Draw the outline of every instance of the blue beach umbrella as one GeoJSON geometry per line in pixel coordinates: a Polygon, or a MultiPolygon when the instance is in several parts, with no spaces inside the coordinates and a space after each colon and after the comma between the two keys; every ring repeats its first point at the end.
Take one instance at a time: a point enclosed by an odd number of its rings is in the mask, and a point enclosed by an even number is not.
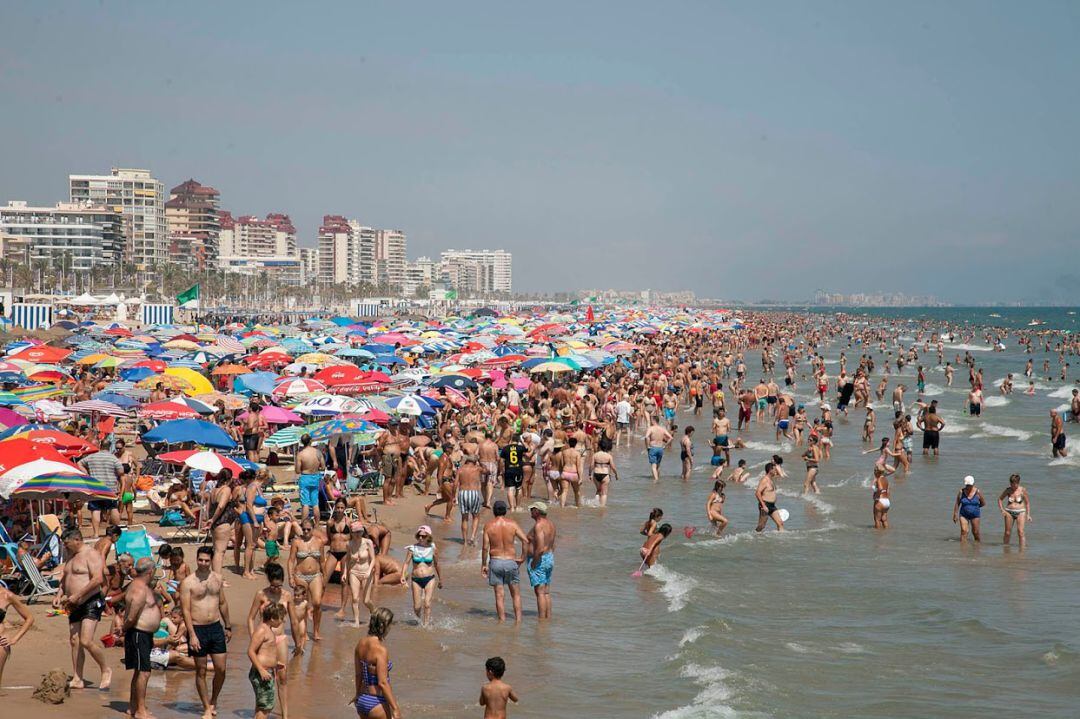
{"type": "Polygon", "coordinates": [[[208,447],[227,449],[233,449],[238,445],[220,427],[204,420],[188,419],[183,419],[165,422],[143,434],[142,438],[144,442],[163,442],[171,444],[189,442],[208,447]]]}

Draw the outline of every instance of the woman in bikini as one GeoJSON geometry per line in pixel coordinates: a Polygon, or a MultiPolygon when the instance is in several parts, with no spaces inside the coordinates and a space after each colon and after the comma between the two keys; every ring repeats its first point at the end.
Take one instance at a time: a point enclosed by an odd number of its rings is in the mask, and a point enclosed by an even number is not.
{"type": "Polygon", "coordinates": [[[1012,474],[1009,479],[1009,485],[999,496],[998,502],[1005,524],[1003,542],[1008,545],[1011,540],[1011,533],[1015,523],[1019,546],[1024,547],[1026,543],[1025,530],[1025,523],[1032,521],[1030,497],[1026,488],[1020,484],[1021,478],[1019,474],[1012,474]]]}
{"type": "Polygon", "coordinates": [[[395,719],[401,715],[389,681],[389,674],[393,666],[384,642],[393,622],[394,614],[389,608],[379,607],[372,615],[369,621],[368,635],[357,643],[354,653],[355,675],[355,694],[353,700],[358,716],[362,719],[395,719]]]}
{"type": "Polygon", "coordinates": [[[559,480],[561,485],[560,502],[561,506],[566,506],[569,490],[573,490],[575,506],[580,508],[581,482],[581,476],[583,469],[583,458],[577,447],[578,442],[576,437],[571,436],[567,439],[565,447],[554,456],[553,467],[559,471],[559,480]]]}
{"type": "MultiPolygon", "coordinates": [[[[243,509],[239,515],[240,528],[244,546],[244,570],[242,576],[247,579],[255,579],[254,568],[254,554],[268,502],[262,495],[262,480],[257,473],[248,470],[241,474],[241,481],[245,482],[242,489],[242,498],[241,502],[243,509]]],[[[238,541],[233,551],[238,561],[240,544],[238,541]]]]}
{"type": "Polygon", "coordinates": [[[356,520],[351,524],[346,556],[346,570],[342,575],[347,578],[350,591],[354,620],[353,627],[360,627],[360,604],[364,605],[370,613],[374,612],[375,606],[372,600],[372,594],[375,581],[375,569],[376,555],[374,543],[368,536],[363,524],[356,520]]]}
{"type": "Polygon", "coordinates": [[[137,477],[137,463],[131,451],[127,448],[125,440],[121,438],[117,440],[114,452],[121,464],[123,472],[120,482],[120,503],[121,511],[126,513],[128,525],[134,524],[133,511],[133,505],[135,497],[135,481],[137,477]]]}
{"type": "Polygon", "coordinates": [[[411,587],[415,614],[423,625],[430,624],[431,606],[435,591],[434,583],[442,589],[441,574],[436,546],[432,540],[431,527],[422,524],[416,534],[416,544],[406,547],[403,575],[400,582],[404,584],[411,579],[411,587]]]}
{"type": "Polygon", "coordinates": [[[590,473],[596,487],[596,496],[600,507],[606,507],[611,477],[618,481],[618,472],[612,455],[609,451],[601,449],[593,453],[591,460],[591,468],[590,473]]]}
{"type": "Polygon", "coordinates": [[[890,465],[880,464],[875,466],[873,473],[872,487],[873,497],[872,510],[875,529],[888,529],[888,512],[891,506],[890,485],[887,476],[896,470],[890,465]]]}
{"type": "Polygon", "coordinates": [[[806,468],[806,476],[804,482],[803,494],[820,494],[820,489],[817,483],[816,479],[819,469],[819,463],[821,459],[821,452],[818,441],[816,436],[809,439],[807,448],[802,456],[804,460],[806,468]]]}
{"type": "Polygon", "coordinates": [[[329,588],[332,575],[336,571],[340,571],[340,609],[335,616],[340,619],[345,617],[348,598],[346,590],[345,562],[350,536],[350,521],[346,516],[346,504],[344,499],[339,498],[335,502],[331,517],[326,522],[325,533],[327,540],[327,552],[323,566],[323,587],[329,588]]]}
{"type": "Polygon", "coordinates": [[[425,506],[425,514],[429,513],[434,507],[440,504],[445,504],[446,508],[444,522],[450,523],[453,509],[456,503],[456,470],[460,466],[462,455],[460,450],[450,443],[444,443],[442,449],[442,453],[438,460],[436,474],[438,481],[438,499],[425,506]]]}
{"type": "Polygon", "coordinates": [[[211,533],[213,544],[212,570],[220,575],[222,571],[224,557],[227,551],[229,540],[234,532],[234,525],[238,517],[233,497],[232,474],[230,470],[226,469],[216,476],[217,485],[212,491],[209,504],[211,533]]]}
{"type": "Polygon", "coordinates": [[[301,524],[301,536],[293,539],[288,562],[288,573],[290,585],[294,587],[306,587],[312,605],[313,627],[313,638],[316,642],[321,640],[320,632],[322,609],[321,605],[324,588],[322,570],[325,560],[325,543],[322,538],[314,535],[314,524],[312,519],[306,517],[301,524]]]}
{"type": "Polygon", "coordinates": [[[712,523],[715,528],[715,533],[718,537],[726,527],[729,521],[723,514],[723,507],[726,497],[724,491],[726,485],[723,480],[717,480],[706,502],[706,507],[707,519],[712,523]]]}

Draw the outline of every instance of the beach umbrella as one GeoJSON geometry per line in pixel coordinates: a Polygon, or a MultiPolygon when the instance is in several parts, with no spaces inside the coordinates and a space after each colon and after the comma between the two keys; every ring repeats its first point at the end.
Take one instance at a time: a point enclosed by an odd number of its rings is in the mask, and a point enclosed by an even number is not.
{"type": "Polygon", "coordinates": [[[165,376],[171,376],[180,378],[186,381],[189,386],[181,391],[190,396],[211,392],[215,389],[206,377],[193,369],[182,367],[170,367],[165,370],[165,376]]]}
{"type": "Polygon", "coordinates": [[[105,391],[94,394],[93,399],[111,403],[124,409],[129,410],[137,406],[138,402],[134,399],[126,395],[105,391]]]}
{"type": "Polygon", "coordinates": [[[219,392],[213,392],[199,395],[189,399],[197,400],[202,403],[210,407],[214,407],[219,401],[222,402],[226,410],[236,410],[245,408],[249,405],[250,399],[241,395],[233,394],[227,394],[219,392]]]}
{"type": "Polygon", "coordinates": [[[286,397],[310,394],[327,390],[323,383],[310,378],[287,378],[275,386],[272,392],[272,396],[277,397],[286,397]]]}
{"type": "Polygon", "coordinates": [[[106,401],[98,400],[86,400],[81,402],[77,402],[66,407],[67,412],[74,414],[97,414],[114,417],[126,417],[130,414],[124,409],[117,405],[106,401]]]}
{"type": "Polygon", "coordinates": [[[206,421],[197,419],[180,419],[166,422],[143,434],[142,438],[144,442],[162,442],[170,444],[189,442],[209,447],[228,449],[236,448],[236,443],[218,426],[206,421]]]}
{"type": "Polygon", "coordinates": [[[133,366],[133,367],[121,369],[118,375],[124,380],[132,382],[138,382],[157,375],[154,370],[148,367],[133,366]]]}
{"type": "Polygon", "coordinates": [[[139,416],[157,420],[170,420],[188,418],[197,418],[200,416],[198,412],[183,402],[173,399],[153,403],[142,406],[138,411],[139,416]]]}
{"type": "MultiPolygon", "coordinates": [[[[281,407],[271,405],[267,405],[260,410],[260,414],[268,424],[303,424],[305,420],[300,416],[291,410],[281,407]]],[[[242,419],[248,413],[243,413],[237,418],[242,419]]]]}
{"type": "Polygon", "coordinates": [[[115,499],[115,493],[103,481],[78,471],[69,473],[53,472],[44,473],[28,479],[23,482],[11,493],[12,497],[23,499],[67,499],[73,495],[88,499],[115,499]]]}
{"type": "Polygon", "coordinates": [[[158,459],[170,464],[183,465],[215,475],[224,469],[228,469],[232,472],[234,477],[240,474],[244,469],[235,459],[227,457],[216,452],[203,450],[178,450],[158,455],[158,459]]]}
{"type": "Polygon", "coordinates": [[[321,382],[328,387],[332,387],[337,385],[363,381],[365,378],[366,373],[354,365],[349,364],[345,365],[335,365],[323,368],[318,371],[313,375],[313,379],[321,382]]]}
{"type": "Polygon", "coordinates": [[[220,365],[211,371],[211,375],[216,376],[229,376],[247,374],[251,373],[253,371],[248,368],[238,364],[226,364],[224,365],[220,365]]]}
{"type": "Polygon", "coordinates": [[[361,402],[343,395],[323,394],[307,398],[293,409],[297,413],[311,416],[326,415],[335,415],[355,411],[361,407],[361,402]]]}
{"type": "Polygon", "coordinates": [[[7,498],[13,489],[26,479],[49,472],[62,472],[77,473],[81,471],[78,467],[54,449],[46,445],[37,444],[20,438],[3,442],[3,452],[0,452],[0,496],[7,498]]]}
{"type": "Polygon", "coordinates": [[[340,434],[351,434],[359,432],[367,432],[378,431],[378,428],[369,422],[358,418],[339,418],[326,421],[308,427],[307,432],[314,441],[323,441],[340,434]]]}
{"type": "Polygon", "coordinates": [[[0,408],[0,425],[9,429],[27,425],[28,420],[14,411],[7,408],[0,408]]]}
{"type": "Polygon", "coordinates": [[[140,389],[153,390],[159,383],[164,388],[172,391],[181,392],[191,388],[191,386],[187,379],[174,375],[156,374],[144,378],[140,380],[136,381],[135,387],[140,389]]]}
{"type": "Polygon", "coordinates": [[[249,374],[238,375],[234,377],[233,384],[234,391],[243,394],[256,394],[269,395],[273,392],[277,375],[269,372],[254,372],[249,374]]]}
{"type": "Polygon", "coordinates": [[[417,416],[424,414],[434,414],[435,410],[425,401],[421,398],[415,395],[408,395],[406,396],[393,398],[387,401],[387,405],[397,413],[402,415],[417,416]]]}
{"type": "Polygon", "coordinates": [[[8,360],[25,360],[36,364],[40,363],[55,364],[61,362],[72,354],[72,350],[64,349],[47,345],[34,345],[22,349],[8,357],[8,360]]]}
{"type": "Polygon", "coordinates": [[[167,369],[167,365],[164,361],[156,359],[145,359],[137,362],[132,366],[135,368],[148,369],[155,373],[162,373],[167,369]]]}
{"type": "Polygon", "coordinates": [[[553,361],[548,361],[536,365],[530,368],[529,371],[534,374],[547,372],[558,373],[572,371],[574,369],[567,364],[553,361]]]}
{"type": "Polygon", "coordinates": [[[264,444],[269,447],[287,447],[299,444],[301,436],[304,434],[303,428],[294,425],[283,427],[264,440],[264,444]]]}
{"type": "Polygon", "coordinates": [[[52,430],[57,431],[60,429],[55,425],[50,423],[36,422],[29,422],[21,425],[11,426],[0,432],[0,441],[7,440],[32,430],[52,430]]]}
{"type": "Polygon", "coordinates": [[[473,389],[478,386],[475,380],[467,376],[459,374],[453,374],[451,375],[444,375],[439,377],[431,383],[431,387],[448,387],[459,390],[469,389],[473,389]]]}
{"type": "Polygon", "coordinates": [[[10,439],[0,441],[0,452],[4,451],[4,444],[19,439],[46,446],[55,450],[65,457],[79,457],[98,450],[96,445],[57,429],[30,429],[22,432],[15,432],[10,439]]]}

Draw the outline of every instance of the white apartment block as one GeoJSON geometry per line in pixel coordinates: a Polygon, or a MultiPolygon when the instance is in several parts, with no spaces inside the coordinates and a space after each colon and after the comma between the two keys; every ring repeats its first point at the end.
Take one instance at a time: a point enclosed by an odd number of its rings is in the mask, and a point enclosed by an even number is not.
{"type": "Polygon", "coordinates": [[[444,281],[456,289],[486,294],[493,293],[510,293],[512,289],[512,254],[503,250],[459,250],[449,249],[441,253],[442,274],[444,281]]]}
{"type": "Polygon", "coordinates": [[[148,170],[113,168],[110,175],[69,175],[70,202],[103,206],[123,215],[124,259],[144,268],[168,261],[169,255],[165,209],[165,189],[163,183],[152,177],[148,170]]]}
{"type": "Polygon", "coordinates": [[[10,201],[6,206],[0,207],[0,237],[4,237],[2,251],[4,259],[28,263],[43,262],[68,270],[86,271],[94,267],[116,265],[121,261],[124,245],[122,214],[110,208],[79,203],[59,203],[54,207],[32,207],[22,201],[10,201]]]}
{"type": "Polygon", "coordinates": [[[405,270],[407,262],[407,242],[405,233],[400,230],[393,230],[379,229],[376,235],[376,277],[379,285],[394,288],[402,288],[405,282],[405,270]]]}
{"type": "Polygon", "coordinates": [[[298,249],[303,275],[302,282],[306,284],[317,282],[319,270],[319,248],[301,247],[298,249]]]}
{"type": "Polygon", "coordinates": [[[325,284],[339,284],[356,285],[377,283],[377,265],[376,258],[379,230],[362,225],[356,220],[350,220],[340,215],[324,215],[318,238],[318,282],[325,284]]]}

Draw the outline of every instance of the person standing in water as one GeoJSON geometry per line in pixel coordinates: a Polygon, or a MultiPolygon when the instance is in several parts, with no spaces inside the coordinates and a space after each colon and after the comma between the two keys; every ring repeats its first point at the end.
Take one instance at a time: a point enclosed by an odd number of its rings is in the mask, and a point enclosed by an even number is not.
{"type": "Polygon", "coordinates": [[[556,538],[556,527],[547,517],[548,509],[546,503],[537,501],[529,505],[530,514],[535,524],[528,534],[528,553],[529,559],[527,565],[530,580],[536,596],[538,619],[551,619],[551,602],[550,587],[554,564],[554,553],[556,538]]]}
{"type": "Polygon", "coordinates": [[[890,465],[882,463],[875,465],[872,484],[873,498],[872,510],[875,529],[889,529],[888,513],[891,506],[890,487],[887,476],[896,470],[890,465]]]}
{"type": "Polygon", "coordinates": [[[954,523],[959,522],[961,532],[960,537],[962,541],[966,541],[969,530],[975,542],[981,541],[980,534],[980,526],[981,508],[986,504],[980,490],[976,487],[974,477],[969,475],[964,478],[964,483],[957,495],[954,506],[953,519],[954,523]]]}
{"type": "Polygon", "coordinates": [[[498,620],[501,623],[505,621],[504,588],[508,588],[511,596],[515,622],[520,624],[522,617],[522,607],[519,583],[519,567],[525,560],[525,554],[528,544],[528,537],[515,522],[507,517],[507,504],[501,501],[496,501],[493,506],[494,519],[484,525],[481,561],[481,572],[493,589],[498,620]],[[521,547],[521,555],[516,551],[515,540],[520,541],[521,547]]]}
{"type": "Polygon", "coordinates": [[[1004,530],[1003,543],[1007,545],[1011,540],[1011,534],[1014,524],[1017,530],[1018,544],[1022,548],[1026,545],[1025,524],[1032,521],[1032,510],[1030,497],[1028,491],[1020,484],[1021,478],[1019,474],[1012,474],[1009,479],[1009,486],[999,495],[998,504],[1005,523],[1004,530]]]}
{"type": "Polygon", "coordinates": [[[693,468],[694,457],[693,440],[694,426],[687,426],[684,430],[684,435],[680,442],[680,455],[683,481],[689,481],[693,468]]]}
{"type": "Polygon", "coordinates": [[[656,564],[660,555],[660,544],[670,535],[672,528],[670,524],[665,523],[659,526],[656,532],[647,537],[643,545],[639,551],[644,565],[650,568],[656,564]]]}
{"type": "Polygon", "coordinates": [[[776,505],[777,494],[774,479],[776,468],[774,463],[770,462],[765,465],[765,471],[757,487],[755,494],[759,509],[759,517],[755,532],[763,532],[768,520],[772,519],[778,531],[785,531],[779,509],[776,505]]]}
{"type": "Polygon", "coordinates": [[[658,420],[654,417],[645,434],[645,439],[647,447],[648,460],[654,481],[659,481],[659,470],[664,454],[665,449],[673,439],[671,432],[659,424],[658,420]]]}
{"type": "Polygon", "coordinates": [[[730,522],[723,514],[723,508],[726,497],[724,490],[727,484],[722,480],[717,480],[706,502],[706,512],[708,521],[714,526],[716,535],[719,536],[730,522]]]}
{"type": "Polygon", "coordinates": [[[1052,457],[1057,458],[1062,458],[1067,456],[1066,443],[1067,439],[1064,430],[1064,426],[1063,419],[1056,410],[1050,410],[1051,424],[1050,430],[1052,446],[1052,457]]]}

